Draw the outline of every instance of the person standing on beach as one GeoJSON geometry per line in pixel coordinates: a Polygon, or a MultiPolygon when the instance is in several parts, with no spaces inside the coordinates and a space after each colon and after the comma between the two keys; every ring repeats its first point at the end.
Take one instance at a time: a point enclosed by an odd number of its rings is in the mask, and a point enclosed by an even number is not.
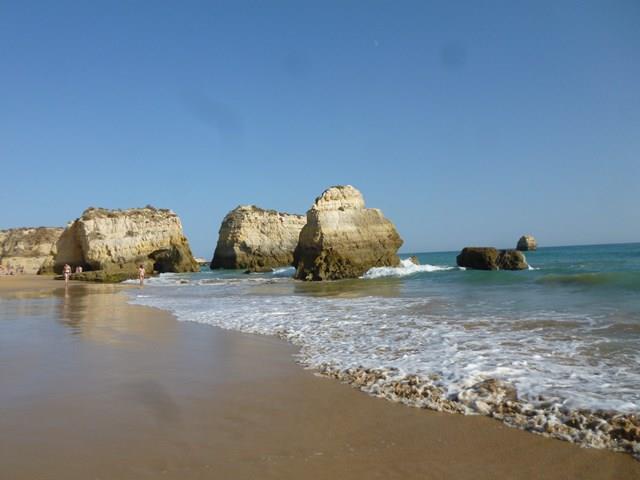
{"type": "Polygon", "coordinates": [[[65,264],[63,268],[64,279],[65,281],[65,285],[69,284],[68,283],[71,272],[71,267],[69,264],[65,264]]]}
{"type": "Polygon", "coordinates": [[[138,270],[139,276],[140,286],[143,286],[144,284],[145,273],[145,269],[143,264],[140,264],[138,270]]]}

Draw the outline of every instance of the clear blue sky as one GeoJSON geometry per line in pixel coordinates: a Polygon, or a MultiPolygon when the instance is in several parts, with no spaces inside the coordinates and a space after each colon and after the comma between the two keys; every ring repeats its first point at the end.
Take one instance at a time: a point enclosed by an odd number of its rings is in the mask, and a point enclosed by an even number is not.
{"type": "Polygon", "coordinates": [[[640,4],[637,0],[588,2],[554,1],[447,2],[301,1],[222,2],[0,1],[0,228],[30,225],[63,225],[89,206],[120,208],[149,205],[171,208],[180,215],[195,252],[208,258],[213,252],[221,219],[230,208],[248,203],[302,214],[329,185],[350,183],[362,190],[368,205],[379,208],[394,221],[405,241],[403,251],[446,250],[473,244],[512,246],[520,235],[531,231],[543,245],[640,241],[640,4]]]}

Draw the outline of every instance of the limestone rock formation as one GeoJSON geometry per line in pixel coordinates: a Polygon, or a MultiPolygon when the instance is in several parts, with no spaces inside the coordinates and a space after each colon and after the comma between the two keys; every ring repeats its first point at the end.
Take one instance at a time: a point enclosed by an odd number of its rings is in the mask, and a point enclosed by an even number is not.
{"type": "Polygon", "coordinates": [[[282,213],[272,210],[265,210],[252,205],[244,205],[236,208],[227,214],[223,220],[219,232],[219,236],[213,259],[211,263],[211,268],[244,269],[254,272],[270,271],[274,267],[287,266],[293,263],[293,253],[298,241],[299,234],[306,221],[305,216],[282,213]]]}
{"type": "Polygon", "coordinates": [[[533,236],[529,235],[523,235],[519,240],[517,244],[517,250],[522,251],[532,251],[537,249],[537,241],[533,236]]]}
{"type": "Polygon", "coordinates": [[[179,217],[171,210],[148,207],[123,210],[113,210],[90,208],[84,211],[81,217],[70,223],[57,242],[57,251],[52,268],[59,274],[66,262],[73,267],[82,266],[85,271],[101,271],[101,274],[85,275],[88,279],[103,281],[118,281],[124,278],[137,276],[137,265],[144,264],[147,272],[191,272],[199,271],[199,267],[192,254],[188,242],[183,233],[179,217]]]}
{"type": "MultiPolygon", "coordinates": [[[[72,273],[69,279],[80,281],[102,283],[119,283],[131,279],[136,278],[136,273],[129,268],[118,268],[118,269],[86,271],[79,273],[72,273]]],[[[55,278],[61,280],[65,278],[61,275],[55,278]]]]}
{"type": "Polygon", "coordinates": [[[501,270],[525,270],[529,268],[529,266],[523,253],[519,251],[511,249],[501,250],[498,257],[498,268],[501,270]]]}
{"type": "Polygon", "coordinates": [[[351,185],[332,187],[324,191],[307,213],[307,222],[301,232],[294,256],[294,264],[296,268],[295,278],[303,280],[330,280],[359,277],[372,267],[397,266],[400,262],[396,253],[403,242],[391,221],[385,218],[380,210],[366,207],[362,194],[351,185]]]}
{"type": "Polygon", "coordinates": [[[40,272],[44,264],[50,263],[55,253],[56,243],[63,231],[63,228],[51,227],[40,227],[36,228],[19,228],[0,231],[0,263],[4,268],[34,274],[40,272]]]}
{"type": "Polygon", "coordinates": [[[525,256],[520,252],[516,250],[500,250],[490,247],[465,247],[457,257],[457,265],[465,268],[485,270],[521,270],[529,268],[525,256]]]}

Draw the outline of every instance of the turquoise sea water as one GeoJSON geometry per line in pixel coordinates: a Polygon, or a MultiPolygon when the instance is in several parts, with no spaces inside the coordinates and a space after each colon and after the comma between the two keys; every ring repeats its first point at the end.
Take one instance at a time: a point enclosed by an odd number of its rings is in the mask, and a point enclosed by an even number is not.
{"type": "MultiPolygon", "coordinates": [[[[437,275],[420,274],[407,281],[403,291],[408,296],[419,296],[428,293],[453,300],[456,310],[472,315],[510,315],[515,319],[525,319],[538,316],[544,312],[557,322],[572,315],[576,319],[589,319],[595,324],[615,326],[610,332],[614,337],[618,331],[621,340],[628,339],[626,334],[640,333],[640,244],[630,244],[541,248],[536,251],[525,253],[532,270],[524,271],[465,271],[453,270],[437,275]]],[[[421,262],[439,265],[455,265],[456,252],[417,254],[421,262]]]]}
{"type": "Polygon", "coordinates": [[[404,261],[402,267],[372,269],[363,279],[320,283],[293,281],[291,268],[280,269],[273,273],[248,275],[235,271],[204,271],[196,274],[167,274],[152,280],[144,290],[134,292],[134,302],[171,310],[183,321],[194,321],[246,332],[281,335],[301,347],[300,362],[311,367],[330,366],[339,370],[354,367],[393,369],[401,375],[437,376],[439,386],[453,397],[479,381],[493,377],[514,384],[520,397],[531,402],[553,403],[569,408],[608,409],[635,414],[640,410],[640,244],[540,248],[525,254],[532,269],[523,271],[473,271],[456,268],[456,252],[419,253],[420,268],[404,261]]]}

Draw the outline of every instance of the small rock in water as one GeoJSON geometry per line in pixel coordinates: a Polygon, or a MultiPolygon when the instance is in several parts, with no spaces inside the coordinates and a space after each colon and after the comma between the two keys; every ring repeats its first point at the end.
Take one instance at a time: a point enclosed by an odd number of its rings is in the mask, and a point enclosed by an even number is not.
{"type": "Polygon", "coordinates": [[[516,249],[520,251],[532,251],[537,249],[537,241],[533,236],[529,235],[523,235],[518,241],[516,249]]]}
{"type": "Polygon", "coordinates": [[[457,257],[456,260],[458,266],[472,269],[487,270],[524,270],[528,268],[525,256],[521,252],[514,250],[498,250],[492,247],[465,247],[457,257]]]}

